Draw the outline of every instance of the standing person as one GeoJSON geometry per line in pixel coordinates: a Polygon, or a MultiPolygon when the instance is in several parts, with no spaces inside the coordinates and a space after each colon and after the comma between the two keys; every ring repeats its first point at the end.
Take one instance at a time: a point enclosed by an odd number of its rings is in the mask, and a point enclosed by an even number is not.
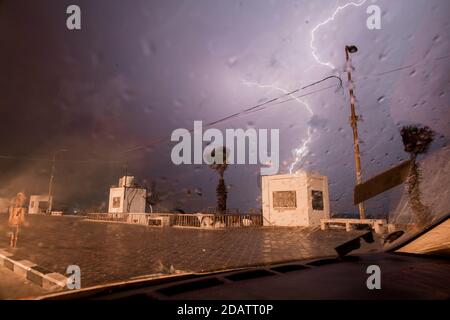
{"type": "Polygon", "coordinates": [[[26,198],[25,193],[19,192],[16,197],[12,199],[10,208],[9,209],[9,220],[8,222],[11,229],[10,240],[10,247],[15,248],[17,244],[18,237],[19,231],[19,227],[24,223],[25,217],[25,208],[24,206],[26,198]]]}

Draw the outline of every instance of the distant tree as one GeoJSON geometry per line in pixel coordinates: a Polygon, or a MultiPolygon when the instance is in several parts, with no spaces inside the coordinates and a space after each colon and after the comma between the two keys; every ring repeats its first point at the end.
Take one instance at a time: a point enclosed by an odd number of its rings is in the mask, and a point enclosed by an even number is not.
{"type": "Polygon", "coordinates": [[[423,228],[431,219],[431,214],[429,208],[422,203],[421,198],[420,183],[422,179],[421,171],[416,161],[419,154],[425,154],[434,138],[434,134],[433,130],[426,126],[409,125],[402,127],[401,132],[402,139],[405,151],[410,154],[411,166],[407,182],[407,189],[410,203],[416,225],[423,228]]]}
{"type": "Polygon", "coordinates": [[[209,166],[218,172],[220,177],[219,182],[216,189],[217,199],[217,210],[219,214],[225,214],[227,209],[227,190],[224,179],[224,173],[228,167],[227,156],[227,150],[225,146],[216,148],[211,151],[211,158],[213,159],[213,163],[209,166]],[[217,158],[215,157],[217,153],[217,158]],[[216,160],[220,159],[220,161],[216,160]]]}
{"type": "Polygon", "coordinates": [[[146,200],[146,204],[149,208],[151,213],[153,213],[153,206],[157,205],[160,201],[160,196],[156,189],[156,183],[154,182],[153,181],[150,189],[146,187],[147,191],[148,189],[146,200]]]}

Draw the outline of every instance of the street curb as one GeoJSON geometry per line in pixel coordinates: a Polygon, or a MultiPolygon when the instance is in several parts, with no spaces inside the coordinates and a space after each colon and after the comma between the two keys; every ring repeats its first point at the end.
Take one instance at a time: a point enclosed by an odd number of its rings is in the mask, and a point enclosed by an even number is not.
{"type": "Polygon", "coordinates": [[[21,259],[15,256],[11,253],[3,249],[0,249],[0,265],[5,267],[24,278],[41,287],[45,289],[58,289],[66,287],[67,283],[67,278],[59,273],[52,272],[31,262],[27,260],[21,259]]]}

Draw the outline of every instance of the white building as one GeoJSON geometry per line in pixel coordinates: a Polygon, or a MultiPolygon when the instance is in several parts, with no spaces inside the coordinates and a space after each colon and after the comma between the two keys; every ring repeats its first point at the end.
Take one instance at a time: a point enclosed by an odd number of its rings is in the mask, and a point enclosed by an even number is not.
{"type": "Polygon", "coordinates": [[[330,218],[328,183],[327,177],[322,175],[304,172],[298,172],[294,174],[290,174],[267,176],[262,176],[262,202],[264,226],[315,226],[320,225],[320,219],[330,218]]]}
{"type": "Polygon", "coordinates": [[[119,180],[119,186],[110,188],[109,202],[109,206],[108,213],[145,213],[146,203],[146,199],[147,191],[145,188],[141,188],[134,185],[134,177],[130,176],[123,177],[119,180]]]}
{"type": "MultiPolygon", "coordinates": [[[[30,214],[43,214],[47,211],[49,203],[49,196],[47,195],[32,195],[30,196],[28,212],[30,214]]],[[[50,202],[52,200],[51,196],[50,198],[50,202]]]]}

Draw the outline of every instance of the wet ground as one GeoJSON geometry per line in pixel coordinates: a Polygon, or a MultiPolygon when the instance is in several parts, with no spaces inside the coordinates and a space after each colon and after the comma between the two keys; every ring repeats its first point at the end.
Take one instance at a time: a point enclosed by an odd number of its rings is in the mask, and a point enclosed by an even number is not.
{"type": "MultiPolygon", "coordinates": [[[[73,217],[28,216],[24,227],[20,230],[18,248],[14,250],[14,255],[31,261],[47,269],[64,274],[68,265],[77,265],[81,267],[82,287],[106,283],[160,272],[170,268],[190,272],[197,272],[270,263],[335,255],[334,247],[360,234],[358,231],[347,232],[338,230],[318,231],[302,228],[246,228],[219,230],[203,230],[172,228],[155,228],[115,223],[95,222],[73,217]]],[[[8,238],[7,215],[0,215],[0,248],[8,248],[8,238]]]]}

